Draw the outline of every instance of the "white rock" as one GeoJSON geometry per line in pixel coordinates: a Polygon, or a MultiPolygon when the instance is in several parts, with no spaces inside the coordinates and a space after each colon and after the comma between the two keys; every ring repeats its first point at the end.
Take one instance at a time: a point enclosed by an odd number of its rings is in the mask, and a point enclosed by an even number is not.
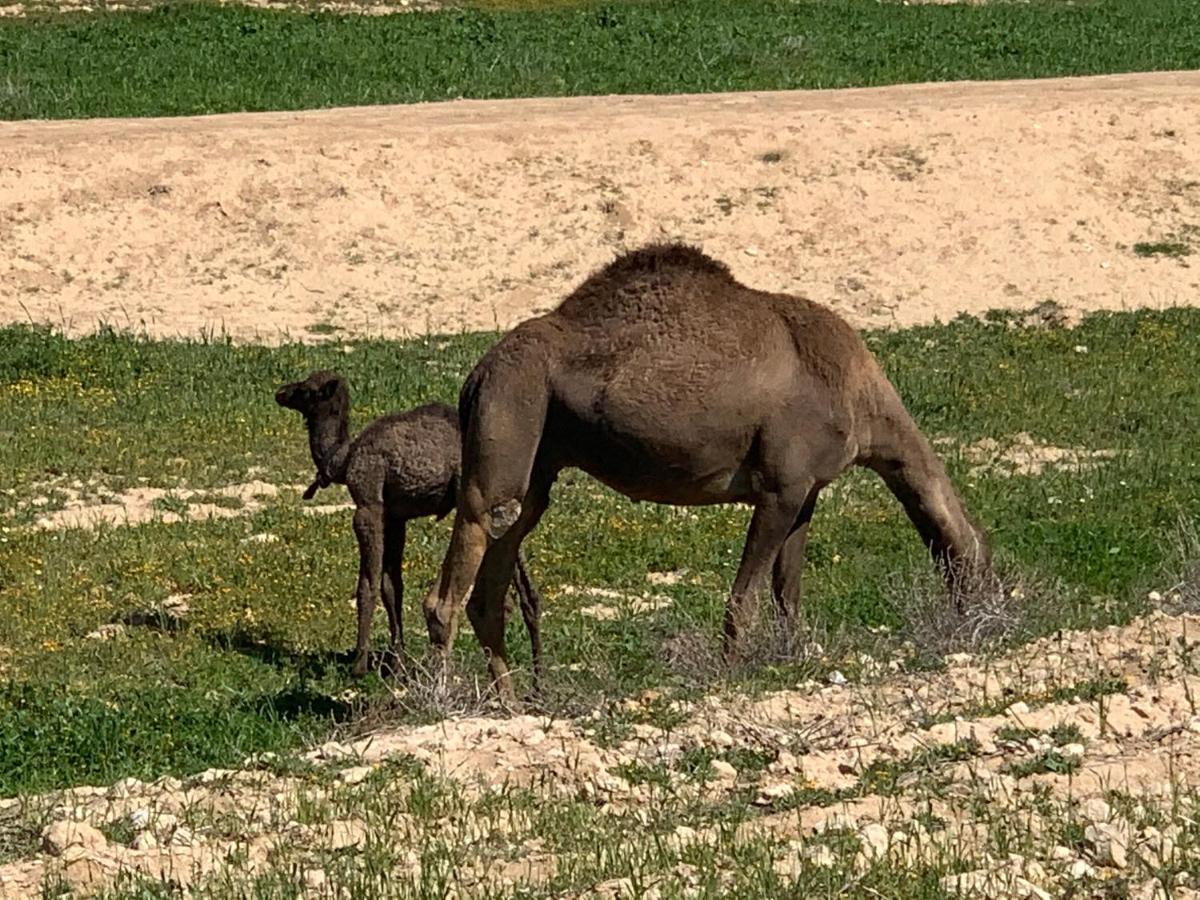
{"type": "Polygon", "coordinates": [[[709,764],[717,780],[726,781],[735,781],[738,775],[737,769],[725,760],[718,759],[713,761],[709,764]]]}
{"type": "Polygon", "coordinates": [[[1098,797],[1094,797],[1087,800],[1084,804],[1082,810],[1083,815],[1086,820],[1092,823],[1106,823],[1110,821],[1112,815],[1111,806],[1102,798],[1098,797]]]}
{"type": "Polygon", "coordinates": [[[1073,758],[1076,759],[1082,758],[1086,752],[1084,745],[1077,743],[1070,743],[1060,748],[1060,751],[1063,756],[1069,759],[1073,758]]]}
{"type": "Polygon", "coordinates": [[[725,731],[717,729],[709,733],[708,742],[715,746],[725,748],[732,747],[735,743],[734,738],[725,731]]]}
{"type": "Polygon", "coordinates": [[[828,674],[827,679],[830,684],[837,686],[843,686],[847,684],[847,680],[843,673],[837,670],[834,670],[828,674]]]}
{"type": "Polygon", "coordinates": [[[42,840],[44,851],[53,856],[62,856],[70,847],[77,847],[87,851],[102,851],[107,847],[108,843],[104,835],[89,823],[70,820],[59,820],[48,825],[43,831],[42,840]]]}
{"type": "Polygon", "coordinates": [[[109,623],[101,626],[95,630],[90,632],[86,636],[87,639],[98,640],[109,640],[125,634],[126,630],[125,625],[118,623],[109,623]]]}
{"type": "Polygon", "coordinates": [[[770,805],[780,800],[786,799],[795,793],[795,786],[786,782],[780,782],[761,787],[759,791],[755,802],[759,805],[770,805]]]}
{"type": "Polygon", "coordinates": [[[1076,859],[1067,868],[1066,872],[1069,877],[1075,880],[1080,880],[1094,878],[1096,875],[1096,869],[1082,859],[1076,859]]]}
{"type": "Polygon", "coordinates": [[[889,845],[889,833],[886,827],[878,823],[871,823],[861,829],[858,833],[864,855],[871,859],[879,859],[886,856],[889,845]]]}
{"type": "Polygon", "coordinates": [[[339,780],[348,785],[353,785],[361,783],[371,775],[374,770],[373,766],[355,766],[341,770],[337,776],[339,780]]]}
{"type": "Polygon", "coordinates": [[[835,866],[837,862],[837,858],[829,847],[824,844],[819,844],[808,848],[805,852],[805,856],[809,862],[818,867],[825,868],[831,868],[835,866]]]}
{"type": "Polygon", "coordinates": [[[1111,823],[1089,825],[1085,831],[1085,838],[1094,848],[1093,855],[1095,862],[1100,865],[1113,868],[1124,869],[1128,864],[1128,835],[1125,830],[1111,823]]]}
{"type": "Polygon", "coordinates": [[[147,850],[159,847],[159,841],[152,831],[146,830],[137,834],[131,842],[130,847],[134,850],[147,850]]]}

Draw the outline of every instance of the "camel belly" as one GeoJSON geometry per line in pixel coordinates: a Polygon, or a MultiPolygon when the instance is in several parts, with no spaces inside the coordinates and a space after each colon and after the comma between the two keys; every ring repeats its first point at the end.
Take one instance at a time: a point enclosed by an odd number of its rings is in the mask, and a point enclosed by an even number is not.
{"type": "Polygon", "coordinates": [[[748,502],[758,493],[761,483],[753,461],[754,434],[752,429],[721,430],[709,427],[691,436],[700,440],[679,440],[682,436],[665,429],[640,433],[627,429],[615,430],[610,424],[576,420],[553,443],[561,451],[556,465],[576,467],[633,500],[680,505],[704,505],[731,502],[748,502]]]}

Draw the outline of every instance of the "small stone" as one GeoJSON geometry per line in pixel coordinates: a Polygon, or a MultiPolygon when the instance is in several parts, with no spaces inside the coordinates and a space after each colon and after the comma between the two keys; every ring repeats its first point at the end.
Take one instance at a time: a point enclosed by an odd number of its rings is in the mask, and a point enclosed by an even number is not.
{"type": "Polygon", "coordinates": [[[324,887],[327,879],[325,871],[321,869],[310,869],[305,871],[304,880],[307,887],[313,890],[319,890],[324,887]]]}
{"type": "Polygon", "coordinates": [[[858,836],[862,845],[863,853],[870,859],[880,859],[887,855],[889,844],[889,833],[886,827],[878,823],[871,823],[860,830],[858,836]]]}
{"type": "Polygon", "coordinates": [[[786,799],[795,793],[795,788],[792,784],[785,782],[781,782],[761,787],[755,801],[757,805],[771,805],[777,801],[786,799]]]}
{"type": "Polygon", "coordinates": [[[1084,803],[1082,811],[1084,818],[1093,823],[1107,823],[1111,818],[1112,813],[1110,805],[1103,799],[1099,797],[1094,797],[1089,799],[1084,803]]]}
{"type": "Polygon", "coordinates": [[[1074,859],[1075,855],[1073,851],[1069,848],[1061,845],[1056,845],[1052,850],[1050,856],[1051,860],[1060,862],[1074,859]]]}
{"type": "Polygon", "coordinates": [[[171,847],[188,847],[193,846],[196,842],[193,832],[188,828],[184,826],[177,826],[173,831],[168,842],[171,847]]]}
{"type": "Polygon", "coordinates": [[[125,625],[118,623],[111,623],[103,625],[87,634],[85,638],[95,640],[109,640],[125,634],[126,630],[125,625]]]}
{"type": "Polygon", "coordinates": [[[734,738],[726,732],[718,729],[709,733],[709,743],[715,746],[725,748],[734,746],[734,738]]]}
{"type": "Polygon", "coordinates": [[[837,670],[834,670],[827,675],[827,681],[834,686],[843,686],[847,684],[847,680],[844,674],[837,670]]]}
{"type": "Polygon", "coordinates": [[[338,779],[345,784],[350,785],[355,785],[360,783],[367,779],[375,769],[370,766],[355,766],[341,770],[338,774],[338,779]]]}
{"type": "Polygon", "coordinates": [[[1030,710],[1027,704],[1023,701],[1017,701],[1009,706],[1006,711],[1007,714],[1011,716],[1025,716],[1029,714],[1030,710]]]}
{"type": "Polygon", "coordinates": [[[89,823],[70,820],[60,820],[47,826],[42,835],[43,849],[52,856],[62,856],[69,847],[80,847],[89,851],[101,851],[107,848],[107,840],[101,832],[89,823]]]}
{"type": "Polygon", "coordinates": [[[830,847],[824,844],[820,844],[809,848],[805,851],[805,855],[808,861],[817,867],[826,868],[831,868],[836,865],[837,859],[830,847]]]}
{"type": "Polygon", "coordinates": [[[1085,755],[1086,751],[1085,747],[1081,744],[1077,743],[1071,743],[1060,748],[1060,753],[1065,757],[1069,759],[1077,759],[1081,758],[1085,755]]]}
{"type": "Polygon", "coordinates": [[[1075,880],[1093,879],[1096,875],[1096,869],[1082,859],[1076,859],[1067,868],[1066,872],[1069,877],[1075,880]]]}
{"type": "Polygon", "coordinates": [[[736,780],[738,773],[737,769],[725,760],[716,759],[710,763],[710,767],[717,780],[726,781],[732,781],[736,780]]]}
{"type": "Polygon", "coordinates": [[[159,841],[152,831],[146,830],[136,834],[130,844],[131,849],[139,851],[153,849],[159,847],[159,841]]]}
{"type": "Polygon", "coordinates": [[[1096,863],[1106,867],[1124,869],[1128,864],[1128,836],[1124,830],[1111,823],[1089,825],[1085,831],[1085,839],[1091,843],[1094,849],[1093,857],[1096,863]]]}
{"type": "Polygon", "coordinates": [[[281,539],[276,535],[272,533],[256,533],[243,539],[240,543],[256,543],[265,544],[278,542],[281,539]]]}

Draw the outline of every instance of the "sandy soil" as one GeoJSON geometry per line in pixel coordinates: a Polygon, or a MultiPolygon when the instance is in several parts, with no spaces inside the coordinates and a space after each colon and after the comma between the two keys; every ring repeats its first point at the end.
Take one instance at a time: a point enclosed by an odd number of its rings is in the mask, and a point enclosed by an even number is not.
{"type": "Polygon", "coordinates": [[[1027,308],[1050,297],[1070,311],[1195,303],[1200,276],[1186,258],[1138,257],[1135,242],[1195,239],[1200,216],[1200,72],[1039,81],[926,85],[851,90],[667,97],[614,97],[436,104],[170,119],[0,123],[0,322],[36,320],[86,332],[102,321],[166,336],[223,328],[240,340],[322,339],[333,325],[340,335],[402,335],[507,327],[554,304],[572,285],[619,250],[652,239],[687,239],[730,263],[737,276],[759,287],[801,292],[834,306],[859,326],[906,325],[999,307],[1027,308]]]}

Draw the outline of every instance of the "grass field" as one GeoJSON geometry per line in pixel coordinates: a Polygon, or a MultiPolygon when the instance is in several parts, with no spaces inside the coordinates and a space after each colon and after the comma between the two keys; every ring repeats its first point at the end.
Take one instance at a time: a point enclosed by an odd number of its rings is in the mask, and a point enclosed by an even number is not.
{"type": "MultiPolygon", "coordinates": [[[[208,342],[149,342],[109,332],[74,342],[41,330],[15,326],[0,333],[0,673],[0,795],[135,775],[185,774],[320,737],[337,723],[372,714],[385,693],[377,677],[355,686],[344,676],[352,635],[356,556],[347,512],[305,516],[298,493],[312,475],[299,416],[274,406],[272,388],[318,367],[334,366],[348,377],[357,400],[354,422],[436,397],[453,401],[461,379],[494,336],[263,348],[208,342]],[[140,487],[211,490],[257,478],[288,487],[249,514],[216,520],[57,530],[30,529],[33,520],[63,505],[70,490],[95,501],[140,487]],[[134,627],[120,640],[98,641],[87,634],[182,593],[190,609],[182,628],[134,627]]],[[[1178,519],[1200,508],[1200,459],[1192,431],[1200,410],[1193,382],[1200,360],[1200,311],[1182,310],[1091,316],[1075,329],[1022,326],[1010,316],[868,336],[922,426],[939,444],[970,509],[991,529],[1003,567],[1044,592],[1032,600],[1027,631],[1120,620],[1143,608],[1146,591],[1169,580],[1178,519]],[[1037,473],[1012,473],[1002,464],[975,472],[970,446],[993,435],[1005,446],[1023,431],[1038,444],[1114,453],[1083,469],[1049,465],[1037,473]]],[[[557,488],[550,513],[527,543],[532,575],[547,597],[545,626],[550,706],[575,710],[650,687],[686,695],[717,684],[669,650],[684,638],[715,650],[724,598],[741,549],[748,511],[730,506],[686,510],[629,503],[586,477],[568,473],[557,488]],[[599,622],[580,613],[584,606],[623,603],[568,590],[569,586],[666,595],[671,605],[599,622]],[[677,584],[651,585],[647,572],[682,572],[677,584]]],[[[882,646],[896,653],[911,597],[929,589],[929,565],[900,508],[871,474],[855,472],[827,492],[816,512],[807,577],[808,626],[827,643],[827,652],[753,667],[731,677],[744,687],[792,684],[802,675],[840,669],[853,679],[858,650],[882,646]]],[[[417,605],[443,554],[449,523],[426,521],[409,530],[407,639],[418,654],[427,642],[417,605]]],[[[482,663],[469,632],[458,641],[459,669],[482,677],[482,663]]],[[[509,630],[519,665],[529,659],[519,620],[509,630]]],[[[186,509],[168,496],[158,511],[186,509]]]]}
{"type": "Polygon", "coordinates": [[[924,81],[1040,77],[1200,67],[1200,6],[1168,0],[1092,0],[1071,4],[1052,2],[904,6],[855,0],[671,0],[577,5],[512,3],[515,9],[473,8],[383,17],[260,10],[184,3],[131,12],[0,19],[0,119],[170,115],[475,98],[845,87],[924,81]]]}

